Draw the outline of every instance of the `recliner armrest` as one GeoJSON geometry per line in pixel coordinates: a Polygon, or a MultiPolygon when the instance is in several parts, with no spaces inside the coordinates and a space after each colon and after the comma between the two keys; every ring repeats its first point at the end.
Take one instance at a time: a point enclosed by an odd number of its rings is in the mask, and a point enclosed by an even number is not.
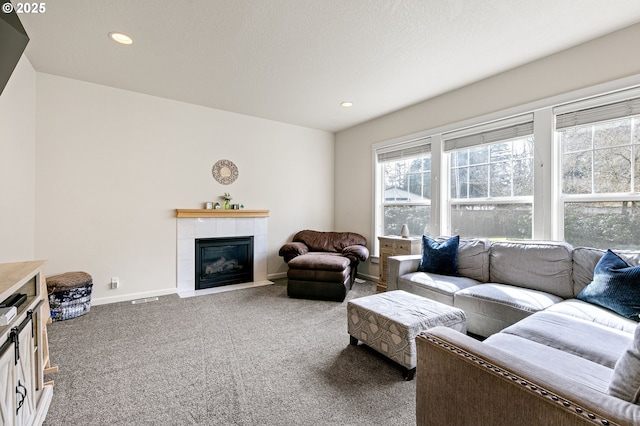
{"type": "Polygon", "coordinates": [[[285,262],[287,263],[294,258],[300,255],[305,254],[309,252],[309,248],[303,243],[299,242],[290,242],[285,244],[281,247],[279,251],[279,255],[283,257],[285,262]]]}
{"type": "Polygon", "coordinates": [[[365,261],[369,258],[369,253],[368,249],[364,246],[360,245],[354,245],[346,247],[342,250],[342,254],[347,257],[353,262],[360,261],[365,261]]]}

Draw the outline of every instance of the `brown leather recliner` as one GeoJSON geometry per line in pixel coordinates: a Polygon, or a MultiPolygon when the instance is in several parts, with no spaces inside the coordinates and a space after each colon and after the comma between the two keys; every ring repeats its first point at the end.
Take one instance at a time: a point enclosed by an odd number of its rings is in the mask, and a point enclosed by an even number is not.
{"type": "Polygon", "coordinates": [[[343,301],[356,278],[358,262],[367,260],[369,252],[366,247],[367,239],[357,233],[347,232],[325,232],[309,230],[303,230],[294,235],[293,241],[282,246],[278,254],[283,257],[289,268],[287,274],[288,281],[287,288],[288,297],[327,300],[343,301]]]}

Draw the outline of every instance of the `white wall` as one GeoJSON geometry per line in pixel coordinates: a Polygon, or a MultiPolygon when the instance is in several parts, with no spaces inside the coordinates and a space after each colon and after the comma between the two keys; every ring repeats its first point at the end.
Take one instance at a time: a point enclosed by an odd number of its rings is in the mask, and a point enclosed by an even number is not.
{"type": "Polygon", "coordinates": [[[9,262],[34,260],[35,192],[35,134],[36,72],[23,54],[0,98],[0,262],[9,262]]]}
{"type": "MultiPolygon", "coordinates": [[[[336,185],[336,209],[335,224],[337,228],[355,230],[372,239],[372,144],[393,139],[484,115],[611,81],[640,74],[640,55],[636,54],[640,37],[640,24],[638,24],[498,75],[338,133],[336,137],[336,182],[348,180],[351,184],[347,186],[336,185]]],[[[374,276],[378,275],[377,265],[369,264],[362,267],[358,271],[374,276]]]]}
{"type": "Polygon", "coordinates": [[[176,208],[201,208],[204,201],[218,201],[223,192],[231,192],[236,203],[243,203],[247,209],[270,209],[268,272],[271,276],[287,271],[277,249],[302,228],[333,229],[334,138],[331,133],[226,112],[45,74],[37,73],[36,194],[36,255],[49,260],[47,274],[84,269],[94,278],[94,301],[98,303],[176,291],[176,208]],[[212,164],[221,159],[232,160],[239,168],[239,177],[233,184],[225,186],[216,182],[211,175],[212,164]],[[121,287],[112,291],[108,285],[112,276],[120,277],[121,287]]]}

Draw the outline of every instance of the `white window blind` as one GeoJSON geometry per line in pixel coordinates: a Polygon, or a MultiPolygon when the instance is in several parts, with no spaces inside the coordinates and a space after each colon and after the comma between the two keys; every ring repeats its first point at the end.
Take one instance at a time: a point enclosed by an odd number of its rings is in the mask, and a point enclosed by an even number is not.
{"type": "Polygon", "coordinates": [[[429,153],[431,149],[430,138],[426,138],[424,139],[416,140],[411,143],[403,144],[400,146],[397,145],[383,148],[376,149],[377,159],[380,164],[381,163],[396,161],[407,159],[417,158],[429,153]]]}
{"type": "Polygon", "coordinates": [[[443,134],[444,148],[446,152],[479,145],[528,136],[533,134],[533,114],[526,114],[508,119],[443,134]]]}
{"type": "Polygon", "coordinates": [[[558,114],[556,117],[556,130],[577,126],[636,115],[640,115],[640,97],[636,97],[604,105],[581,109],[569,112],[558,114]]]}

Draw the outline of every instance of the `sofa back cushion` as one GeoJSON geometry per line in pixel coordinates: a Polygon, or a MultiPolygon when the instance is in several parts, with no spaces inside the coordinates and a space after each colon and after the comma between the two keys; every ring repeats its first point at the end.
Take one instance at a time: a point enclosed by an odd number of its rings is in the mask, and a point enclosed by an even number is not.
{"type": "MultiPolygon", "coordinates": [[[[574,295],[576,296],[588,285],[593,281],[595,267],[602,257],[606,252],[606,250],[586,247],[575,247],[573,254],[573,275],[574,295]]],[[[629,264],[633,266],[640,266],[640,251],[636,250],[614,250],[613,251],[624,259],[629,264]]]]}
{"type": "Polygon", "coordinates": [[[359,234],[350,232],[326,232],[310,230],[304,230],[298,232],[293,238],[293,242],[302,242],[308,247],[310,251],[342,253],[344,248],[355,245],[359,245],[366,246],[366,238],[359,234]]]}
{"type": "MultiPolygon", "coordinates": [[[[461,238],[459,240],[457,257],[458,275],[464,277],[471,278],[477,281],[484,283],[488,282],[490,277],[489,270],[489,255],[491,243],[488,239],[476,238],[465,239],[461,238]]],[[[450,237],[437,237],[437,242],[442,243],[450,237]]]]}
{"type": "Polygon", "coordinates": [[[574,297],[572,276],[573,262],[573,247],[567,243],[561,242],[529,241],[524,242],[503,241],[492,243],[490,250],[490,282],[501,283],[524,287],[549,293],[564,298],[570,298],[574,297]]]}
{"type": "Polygon", "coordinates": [[[471,278],[477,281],[485,283],[489,281],[490,276],[489,269],[489,254],[491,244],[488,239],[460,239],[458,253],[458,275],[471,278]]]}

